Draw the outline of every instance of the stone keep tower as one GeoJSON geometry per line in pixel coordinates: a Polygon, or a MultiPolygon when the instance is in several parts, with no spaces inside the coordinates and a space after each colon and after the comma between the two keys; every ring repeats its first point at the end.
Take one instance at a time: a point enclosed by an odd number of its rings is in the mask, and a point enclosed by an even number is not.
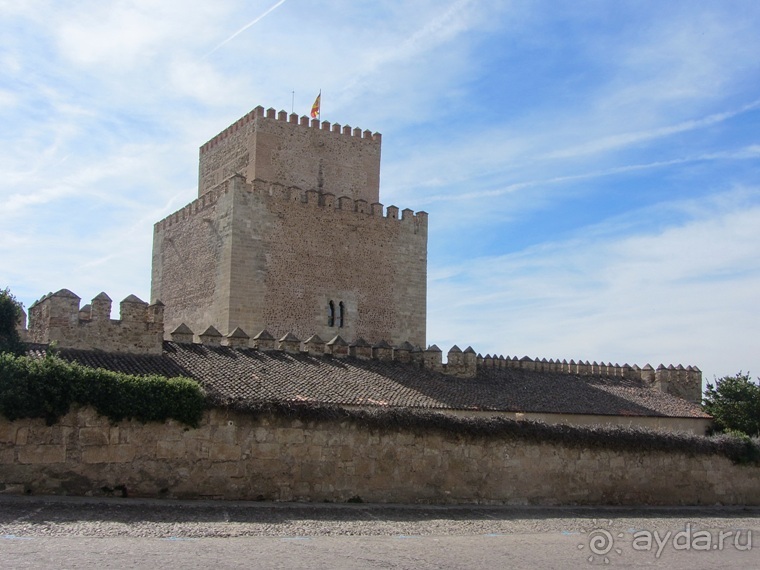
{"type": "Polygon", "coordinates": [[[167,335],[183,322],[198,335],[212,325],[224,336],[239,327],[251,337],[265,329],[278,338],[291,331],[302,340],[316,333],[326,341],[338,335],[350,342],[359,339],[425,346],[426,304],[427,214],[379,204],[380,134],[349,127],[258,107],[200,148],[199,198],[155,225],[154,236],[151,298],[165,303],[164,322],[167,335]]]}

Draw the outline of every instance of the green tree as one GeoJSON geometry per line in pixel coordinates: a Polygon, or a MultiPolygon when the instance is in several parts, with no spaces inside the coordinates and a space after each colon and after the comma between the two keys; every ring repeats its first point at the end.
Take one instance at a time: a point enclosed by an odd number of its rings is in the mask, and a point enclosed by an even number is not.
{"type": "Polygon", "coordinates": [[[714,417],[715,427],[718,431],[738,431],[751,436],[760,436],[760,386],[751,380],[749,373],[745,374],[740,372],[733,376],[727,376],[716,380],[715,384],[708,383],[704,395],[703,409],[714,417]]]}
{"type": "Polygon", "coordinates": [[[17,329],[17,327],[22,315],[22,304],[11,294],[9,288],[0,290],[0,353],[4,352],[19,353],[23,352],[23,345],[17,329]]]}

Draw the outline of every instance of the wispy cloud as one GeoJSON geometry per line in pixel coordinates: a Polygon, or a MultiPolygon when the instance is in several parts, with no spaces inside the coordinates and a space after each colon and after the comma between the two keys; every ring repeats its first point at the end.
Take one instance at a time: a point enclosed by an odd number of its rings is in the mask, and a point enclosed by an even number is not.
{"type": "Polygon", "coordinates": [[[664,161],[656,161],[647,163],[626,165],[572,175],[525,181],[487,190],[475,192],[465,192],[454,194],[426,195],[427,202],[448,201],[470,201],[474,199],[494,197],[533,187],[545,187],[564,183],[595,179],[633,172],[657,169],[698,162],[736,160],[760,160],[760,145],[750,145],[750,146],[734,150],[710,153],[664,161]]]}
{"type": "Polygon", "coordinates": [[[258,16],[234,33],[221,42],[210,51],[204,55],[204,58],[212,54],[244,32],[254,25],[255,25],[280,6],[285,3],[286,0],[279,0],[264,12],[258,16]]]}
{"type": "Polygon", "coordinates": [[[760,98],[737,109],[713,114],[703,118],[684,121],[675,125],[662,126],[654,129],[609,135],[577,146],[551,152],[541,158],[545,159],[575,157],[609,151],[655,139],[667,137],[677,134],[715,125],[743,114],[760,108],[760,98]]]}

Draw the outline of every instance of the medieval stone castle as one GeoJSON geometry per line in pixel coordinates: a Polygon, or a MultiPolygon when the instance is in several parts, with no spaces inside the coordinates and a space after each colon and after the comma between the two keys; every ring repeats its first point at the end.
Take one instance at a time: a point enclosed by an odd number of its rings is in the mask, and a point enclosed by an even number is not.
{"type": "Polygon", "coordinates": [[[238,327],[253,334],[265,329],[278,338],[290,332],[303,340],[314,333],[327,340],[339,335],[346,339],[381,339],[397,345],[405,341],[425,346],[427,215],[379,203],[380,135],[309,119],[257,108],[200,148],[199,199],[155,225],[151,297],[165,303],[165,325],[169,331],[184,323],[198,333],[211,325],[225,335],[238,327]]]}
{"type": "Polygon", "coordinates": [[[155,224],[152,264],[151,305],[132,295],[122,301],[120,320],[110,319],[111,299],[102,293],[80,309],[80,298],[66,289],[44,297],[30,307],[28,339],[41,344],[56,341],[61,348],[94,349],[117,353],[161,354],[164,340],[236,347],[403,361],[462,377],[473,377],[480,368],[506,369],[510,368],[582,375],[641,379],[649,387],[696,402],[701,398],[701,373],[697,367],[638,366],[483,355],[453,347],[444,366],[440,348],[426,345],[427,213],[380,204],[379,185],[381,134],[258,107],[200,147],[198,199],[155,224]]]}

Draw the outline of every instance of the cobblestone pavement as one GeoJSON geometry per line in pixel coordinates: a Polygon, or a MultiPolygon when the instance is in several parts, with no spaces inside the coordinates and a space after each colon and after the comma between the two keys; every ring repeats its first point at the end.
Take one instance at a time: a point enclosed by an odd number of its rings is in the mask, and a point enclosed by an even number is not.
{"type": "Polygon", "coordinates": [[[760,508],[630,508],[435,506],[167,501],[132,499],[0,496],[0,568],[154,568],[158,565],[229,568],[443,568],[514,567],[567,568],[609,563],[620,568],[658,567],[685,568],[758,567],[760,544],[760,508]],[[633,548],[636,535],[641,541],[633,548]]]}

